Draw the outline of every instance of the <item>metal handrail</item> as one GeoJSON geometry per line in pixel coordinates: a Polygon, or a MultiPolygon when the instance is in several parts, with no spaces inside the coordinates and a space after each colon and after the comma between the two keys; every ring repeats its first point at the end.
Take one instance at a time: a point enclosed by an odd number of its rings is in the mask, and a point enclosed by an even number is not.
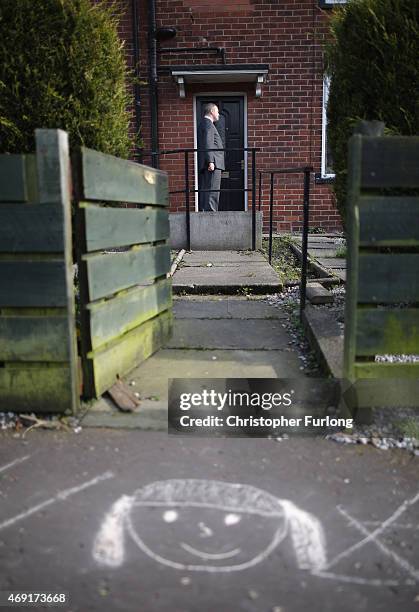
{"type": "Polygon", "coordinates": [[[309,219],[310,176],[313,171],[313,166],[305,166],[301,167],[272,169],[267,169],[259,170],[259,211],[261,206],[262,182],[262,174],[270,174],[270,204],[269,217],[270,221],[269,230],[269,264],[272,260],[273,224],[274,179],[275,174],[281,174],[304,173],[303,217],[302,253],[301,272],[300,295],[300,319],[302,319],[302,313],[305,308],[306,300],[307,270],[308,239],[309,219]]]}
{"type": "Polygon", "coordinates": [[[190,193],[203,192],[228,192],[239,191],[244,193],[250,191],[252,192],[252,250],[256,250],[256,152],[261,150],[259,147],[240,147],[236,148],[221,148],[202,149],[194,148],[183,148],[154,151],[143,151],[141,155],[150,156],[153,161],[161,155],[169,155],[183,153],[184,155],[185,189],[170,191],[169,195],[185,193],[186,222],[186,227],[187,241],[186,248],[189,252],[191,248],[190,219],[190,193]],[[215,189],[191,189],[189,177],[189,153],[208,152],[211,151],[250,151],[252,162],[252,185],[251,189],[247,188],[215,189]]]}

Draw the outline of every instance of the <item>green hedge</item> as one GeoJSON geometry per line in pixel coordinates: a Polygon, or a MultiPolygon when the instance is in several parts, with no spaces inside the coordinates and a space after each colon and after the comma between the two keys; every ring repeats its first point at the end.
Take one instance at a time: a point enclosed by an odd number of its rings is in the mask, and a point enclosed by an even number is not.
{"type": "Polygon", "coordinates": [[[127,110],[130,100],[127,88],[128,76],[122,45],[117,32],[118,18],[113,7],[92,4],[91,0],[0,0],[0,152],[21,153],[35,150],[34,129],[39,128],[61,128],[69,131],[71,145],[80,144],[126,158],[131,146],[129,131],[130,114],[127,110]]]}
{"type": "Polygon", "coordinates": [[[347,143],[355,125],[361,119],[383,121],[386,125],[386,132],[390,134],[412,135],[419,133],[419,0],[349,0],[345,6],[338,8],[331,18],[331,42],[326,46],[327,72],[331,77],[331,82],[328,109],[328,136],[333,156],[336,178],[334,187],[339,211],[345,223],[347,163],[347,143]]]}

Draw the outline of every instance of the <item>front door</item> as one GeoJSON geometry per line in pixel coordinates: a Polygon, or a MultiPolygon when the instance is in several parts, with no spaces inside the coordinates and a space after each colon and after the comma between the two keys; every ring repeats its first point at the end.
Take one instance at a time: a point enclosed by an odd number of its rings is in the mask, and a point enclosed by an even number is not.
{"type": "Polygon", "coordinates": [[[244,96],[229,96],[224,97],[216,95],[214,96],[203,96],[197,97],[196,106],[197,126],[203,117],[203,109],[206,103],[213,102],[218,106],[220,113],[220,120],[215,124],[223,141],[225,149],[225,170],[222,174],[219,210],[224,211],[245,210],[244,185],[244,150],[231,150],[244,148],[244,96]],[[234,191],[224,191],[229,189],[234,189],[234,191]]]}

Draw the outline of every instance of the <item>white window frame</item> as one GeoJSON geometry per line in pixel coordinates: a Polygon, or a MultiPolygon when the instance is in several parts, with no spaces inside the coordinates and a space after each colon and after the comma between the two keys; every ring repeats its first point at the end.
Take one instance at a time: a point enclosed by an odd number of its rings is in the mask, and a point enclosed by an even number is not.
{"type": "Polygon", "coordinates": [[[319,0],[319,6],[322,8],[332,8],[336,5],[342,4],[346,4],[348,0],[319,0]]]}
{"type": "Polygon", "coordinates": [[[327,104],[329,95],[330,81],[330,77],[325,75],[323,78],[323,91],[322,114],[322,143],[321,166],[321,179],[331,179],[335,178],[335,173],[331,173],[326,171],[327,165],[327,104]]]}

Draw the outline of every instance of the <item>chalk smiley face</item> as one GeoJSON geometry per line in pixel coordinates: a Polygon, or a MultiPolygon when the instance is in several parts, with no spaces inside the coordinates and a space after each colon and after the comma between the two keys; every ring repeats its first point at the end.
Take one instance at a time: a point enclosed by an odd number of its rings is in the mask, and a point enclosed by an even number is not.
{"type": "Polygon", "coordinates": [[[94,543],[93,556],[100,564],[115,567],[122,564],[124,555],[124,532],[128,533],[139,549],[155,561],[172,568],[191,571],[224,572],[244,570],[261,562],[290,534],[299,567],[306,569],[319,569],[326,560],[321,524],[313,516],[300,510],[289,501],[279,499],[264,491],[253,486],[215,481],[191,479],[177,479],[154,482],[138,490],[131,496],[123,496],[115,503],[107,514],[94,543]]]}
{"type": "Polygon", "coordinates": [[[169,567],[193,571],[228,571],[244,569],[256,564],[268,555],[282,540],[286,536],[287,526],[284,515],[261,517],[236,508],[227,507],[220,504],[216,506],[174,505],[172,501],[165,509],[161,506],[146,506],[134,504],[133,510],[127,520],[127,526],[129,534],[143,552],[155,560],[169,567]]]}

